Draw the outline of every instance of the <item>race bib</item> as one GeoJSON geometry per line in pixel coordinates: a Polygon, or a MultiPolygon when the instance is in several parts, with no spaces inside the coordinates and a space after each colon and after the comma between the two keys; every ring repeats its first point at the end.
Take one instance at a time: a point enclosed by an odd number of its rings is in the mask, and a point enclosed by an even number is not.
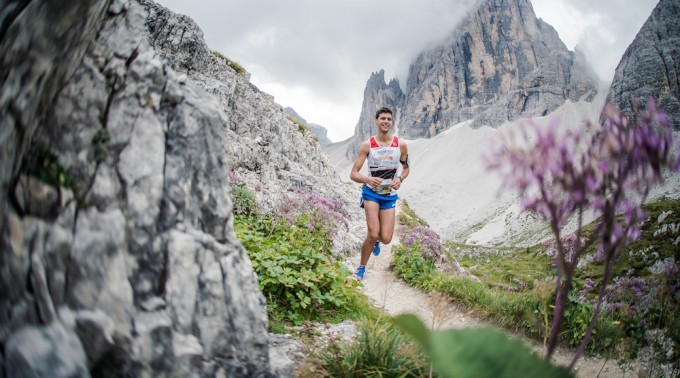
{"type": "Polygon", "coordinates": [[[381,184],[381,185],[371,188],[375,193],[383,195],[390,195],[392,190],[390,187],[392,180],[390,179],[384,179],[381,184]]]}

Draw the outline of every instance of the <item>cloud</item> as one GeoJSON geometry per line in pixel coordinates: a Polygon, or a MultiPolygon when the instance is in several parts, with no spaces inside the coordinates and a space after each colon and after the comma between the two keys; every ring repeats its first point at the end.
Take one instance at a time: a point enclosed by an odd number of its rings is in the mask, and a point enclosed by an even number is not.
{"type": "MultiPolygon", "coordinates": [[[[251,73],[251,81],[262,90],[272,95],[279,104],[292,107],[308,121],[327,127],[330,140],[341,141],[352,135],[360,114],[365,85],[371,73],[384,68],[386,78],[398,78],[404,90],[409,64],[418,53],[443,40],[452,30],[475,1],[423,0],[417,2],[408,0],[269,0],[231,1],[205,0],[189,2],[182,0],[159,0],[160,4],[175,12],[192,17],[204,32],[208,45],[235,60],[251,73]]],[[[578,45],[603,80],[611,80],[614,67],[655,4],[653,0],[637,0],[622,6],[618,0],[533,0],[533,5],[538,16],[555,27],[569,49],[578,45]]]]}

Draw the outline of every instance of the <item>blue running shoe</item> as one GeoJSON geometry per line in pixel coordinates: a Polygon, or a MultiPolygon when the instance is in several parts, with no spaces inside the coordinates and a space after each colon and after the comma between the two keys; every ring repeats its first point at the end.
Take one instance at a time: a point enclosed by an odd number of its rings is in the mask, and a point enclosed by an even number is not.
{"type": "Polygon", "coordinates": [[[378,256],[380,253],[380,248],[379,241],[376,241],[375,246],[372,253],[373,253],[374,256],[378,256]]]}
{"type": "Polygon", "coordinates": [[[362,281],[364,277],[365,273],[365,265],[360,265],[357,269],[353,276],[357,281],[362,281]]]}

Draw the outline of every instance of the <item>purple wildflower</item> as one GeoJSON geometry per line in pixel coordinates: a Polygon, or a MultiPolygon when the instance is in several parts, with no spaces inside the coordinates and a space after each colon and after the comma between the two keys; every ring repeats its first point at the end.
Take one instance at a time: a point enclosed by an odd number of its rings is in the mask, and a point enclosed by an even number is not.
{"type": "Polygon", "coordinates": [[[231,186],[235,186],[241,184],[241,180],[238,176],[234,171],[229,171],[228,174],[228,182],[230,185],[231,186]]]}
{"type": "Polygon", "coordinates": [[[625,276],[615,278],[613,283],[605,289],[604,305],[603,308],[607,313],[612,313],[618,310],[626,309],[621,315],[631,317],[639,321],[643,321],[644,314],[651,308],[654,300],[651,288],[655,285],[649,283],[642,278],[638,277],[632,277],[632,271],[625,276]]]}
{"type": "Polygon", "coordinates": [[[595,287],[595,282],[590,278],[586,278],[584,282],[583,288],[579,291],[577,296],[581,302],[587,302],[588,300],[588,296],[591,294],[595,287]]]}
{"type": "Polygon", "coordinates": [[[332,240],[341,225],[348,226],[347,215],[341,202],[329,199],[316,193],[310,193],[298,188],[288,195],[285,200],[281,202],[277,213],[278,217],[285,221],[289,225],[296,223],[300,216],[304,217],[306,222],[305,226],[309,231],[318,230],[325,234],[328,239],[332,240]]]}
{"type": "MultiPolygon", "coordinates": [[[[666,115],[649,99],[645,109],[628,116],[609,103],[603,110],[604,123],[601,128],[590,127],[595,132],[573,131],[558,133],[556,117],[545,127],[531,121],[493,149],[485,158],[488,169],[498,171],[505,184],[519,192],[521,206],[527,211],[534,213],[549,223],[555,237],[557,268],[557,293],[552,331],[548,345],[548,356],[554,351],[564,314],[574,271],[582,254],[590,244],[597,243],[595,260],[605,262],[606,269],[601,288],[606,288],[613,264],[624,247],[641,236],[640,223],[645,217],[641,205],[648,194],[650,186],[662,180],[662,168],[680,169],[680,157],[671,154],[672,134],[666,115]],[[583,214],[591,211],[599,220],[593,231],[594,239],[582,240],[582,230],[578,228],[574,235],[562,235],[562,227],[575,217],[579,226],[583,225],[583,214]]],[[[616,281],[608,295],[608,309],[620,307],[619,297],[629,296],[642,301],[642,281],[616,281]]],[[[588,342],[600,306],[598,302],[585,336],[570,365],[573,366],[588,342]]],[[[635,307],[646,302],[634,302],[629,311],[635,314],[641,310],[635,307]]]]}
{"type": "Polygon", "coordinates": [[[438,261],[442,259],[443,253],[443,247],[436,232],[428,227],[420,226],[415,226],[413,227],[403,227],[401,230],[401,242],[405,247],[419,250],[423,256],[433,261],[438,261]]]}

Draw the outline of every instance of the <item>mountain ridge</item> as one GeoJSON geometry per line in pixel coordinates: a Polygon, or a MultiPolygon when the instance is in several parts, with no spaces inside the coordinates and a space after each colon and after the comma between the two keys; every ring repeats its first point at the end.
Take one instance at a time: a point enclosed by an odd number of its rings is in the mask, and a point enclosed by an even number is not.
{"type": "Polygon", "coordinates": [[[327,137],[327,129],[323,126],[309,122],[297,113],[292,107],[287,107],[283,109],[285,113],[290,116],[308,126],[317,138],[322,147],[334,143],[327,137]]]}
{"type": "Polygon", "coordinates": [[[373,125],[369,114],[384,105],[400,110],[400,135],[412,139],[434,136],[459,122],[472,119],[471,127],[497,126],[524,116],[545,116],[567,101],[592,100],[597,93],[599,80],[581,52],[568,50],[552,27],[535,16],[530,0],[515,0],[509,1],[487,0],[477,2],[474,8],[455,28],[444,42],[419,54],[410,65],[405,91],[393,86],[393,80],[387,85],[379,73],[372,73],[367,82],[360,117],[353,137],[354,143],[348,151],[348,156],[354,155],[358,144],[369,136],[373,125]]]}

